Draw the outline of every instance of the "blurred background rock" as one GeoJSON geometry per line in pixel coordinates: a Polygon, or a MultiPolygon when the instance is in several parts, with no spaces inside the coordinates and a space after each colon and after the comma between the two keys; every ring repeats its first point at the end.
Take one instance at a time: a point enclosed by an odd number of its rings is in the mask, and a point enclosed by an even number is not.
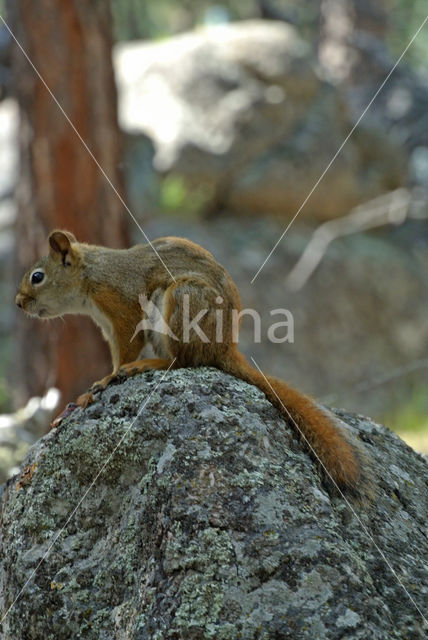
{"type": "MultiPolygon", "coordinates": [[[[399,431],[418,450],[428,450],[428,355],[427,351],[428,181],[428,26],[424,26],[314,191],[314,187],[425,18],[426,6],[421,0],[312,0],[304,3],[290,0],[229,1],[215,4],[206,0],[176,3],[171,0],[115,0],[82,5],[74,1],[20,0],[16,3],[0,3],[1,11],[56,95],[149,237],[169,234],[186,236],[205,246],[225,265],[240,288],[244,306],[259,310],[264,329],[272,323],[270,309],[287,308],[294,314],[294,344],[271,344],[263,330],[261,344],[253,345],[251,320],[244,319],[240,346],[247,356],[253,355],[261,367],[330,404],[369,415],[399,431]],[[300,213],[256,278],[256,273],[299,209],[300,213]],[[81,85],[73,94],[76,68],[81,85]]],[[[81,239],[118,246],[142,241],[141,234],[100,172],[96,171],[90,204],[84,205],[77,178],[86,152],[4,26],[0,31],[0,359],[0,410],[5,414],[24,406],[32,395],[44,397],[50,387],[60,387],[64,403],[96,376],[78,361],[87,355],[88,328],[80,323],[35,323],[15,315],[13,296],[23,270],[44,247],[44,238],[51,226],[70,226],[81,239]],[[70,148],[60,176],[56,161],[42,176],[39,170],[43,147],[55,149],[65,135],[82,156],[70,148]],[[46,182],[74,183],[76,187],[61,190],[46,204],[46,182]]],[[[101,345],[98,365],[102,376],[108,365],[101,345]]]]}

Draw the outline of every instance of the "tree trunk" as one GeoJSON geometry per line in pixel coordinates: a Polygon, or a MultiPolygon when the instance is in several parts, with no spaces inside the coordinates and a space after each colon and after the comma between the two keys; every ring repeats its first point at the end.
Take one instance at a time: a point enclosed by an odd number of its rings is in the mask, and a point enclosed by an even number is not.
{"type": "MultiPolygon", "coordinates": [[[[53,227],[70,229],[79,240],[117,247],[125,246],[127,241],[127,216],[117,196],[34,70],[16,45],[13,55],[14,82],[21,113],[20,137],[21,169],[17,192],[18,208],[17,235],[17,281],[37,257],[47,252],[46,236],[53,227]]],[[[116,109],[116,94],[111,57],[111,22],[109,2],[98,0],[83,3],[78,0],[16,0],[11,6],[12,29],[34,65],[118,191],[122,193],[122,179],[118,172],[121,148],[116,109]]],[[[87,318],[67,316],[64,323],[60,319],[45,323],[19,316],[16,324],[18,376],[16,398],[20,403],[28,396],[41,394],[50,386],[55,385],[62,391],[64,402],[72,400],[92,382],[108,372],[111,366],[108,350],[95,326],[87,318]]]]}

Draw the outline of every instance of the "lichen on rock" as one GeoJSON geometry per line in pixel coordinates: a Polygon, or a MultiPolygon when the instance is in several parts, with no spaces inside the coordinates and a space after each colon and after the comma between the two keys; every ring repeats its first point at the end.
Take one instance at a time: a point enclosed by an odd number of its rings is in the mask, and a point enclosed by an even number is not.
{"type": "Polygon", "coordinates": [[[375,504],[350,504],[330,490],[288,425],[257,388],[211,368],[146,373],[109,387],[87,411],[78,410],[32,447],[22,467],[37,463],[28,482],[18,487],[19,475],[3,486],[2,563],[0,572],[2,616],[18,598],[2,623],[2,640],[61,640],[71,638],[134,640],[201,639],[230,640],[312,639],[422,638],[424,633],[420,612],[428,593],[421,560],[427,551],[424,533],[427,513],[426,462],[388,430],[364,417],[337,412],[369,451],[379,473],[378,495],[375,504]],[[382,551],[397,575],[388,566],[378,550],[382,551]]]}

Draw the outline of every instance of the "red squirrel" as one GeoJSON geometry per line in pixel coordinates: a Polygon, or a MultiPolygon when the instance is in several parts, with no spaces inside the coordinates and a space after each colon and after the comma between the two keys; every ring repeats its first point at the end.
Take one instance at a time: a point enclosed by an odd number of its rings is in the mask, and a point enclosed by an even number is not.
{"type": "Polygon", "coordinates": [[[112,374],[93,384],[90,390],[77,398],[76,404],[84,408],[94,400],[94,393],[106,387],[119,371],[129,376],[152,369],[212,366],[258,387],[306,442],[327,474],[339,488],[359,494],[367,474],[364,465],[365,456],[361,445],[335,423],[335,418],[305,395],[291,388],[282,381],[263,374],[251,366],[237,348],[237,339],[233,334],[233,313],[239,313],[241,305],[238,289],[228,273],[209,252],[187,239],[172,237],[159,238],[152,243],[121,250],[81,243],[68,231],[55,230],[49,236],[49,254],[41,259],[24,275],[15,303],[28,314],[41,318],[54,318],[68,313],[89,315],[99,326],[110,347],[113,369],[112,374]],[[140,300],[141,295],[158,309],[168,330],[160,333],[149,329],[139,331],[138,326],[144,316],[140,300]],[[195,318],[202,310],[206,310],[198,323],[203,335],[193,330],[183,340],[184,322],[184,306],[187,300],[188,317],[195,318]],[[138,359],[145,344],[151,344],[157,358],[138,359]],[[220,342],[217,325],[218,309],[222,309],[222,325],[220,342]]]}

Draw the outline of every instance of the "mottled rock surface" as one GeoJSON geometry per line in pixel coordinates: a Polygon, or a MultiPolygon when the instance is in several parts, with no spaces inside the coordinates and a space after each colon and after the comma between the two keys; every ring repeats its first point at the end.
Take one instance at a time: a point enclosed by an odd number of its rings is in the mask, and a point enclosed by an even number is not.
{"type": "Polygon", "coordinates": [[[378,498],[373,506],[349,505],[325,485],[316,468],[281,417],[256,388],[213,369],[148,373],[109,387],[94,405],[73,415],[32,447],[25,462],[27,471],[3,486],[3,513],[1,587],[2,616],[17,598],[2,624],[2,640],[60,640],[80,638],[99,640],[234,639],[413,639],[425,637],[420,612],[428,600],[423,561],[427,556],[426,536],[427,496],[425,461],[388,430],[363,417],[336,412],[367,447],[379,473],[378,498]],[[396,574],[384,561],[380,549],[396,574]]]}

